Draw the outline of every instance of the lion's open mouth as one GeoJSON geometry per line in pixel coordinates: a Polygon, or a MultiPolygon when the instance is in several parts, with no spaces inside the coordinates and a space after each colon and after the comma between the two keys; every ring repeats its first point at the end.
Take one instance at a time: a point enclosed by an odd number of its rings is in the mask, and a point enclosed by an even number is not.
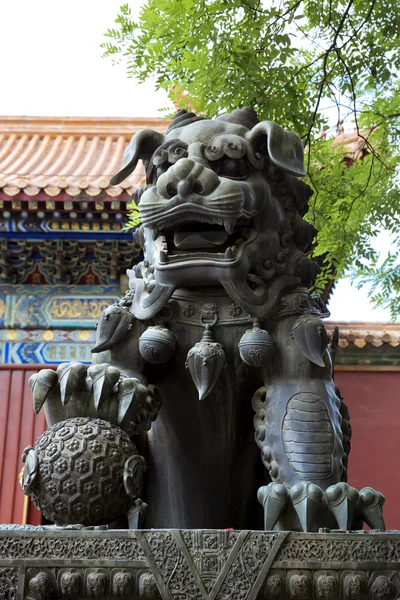
{"type": "Polygon", "coordinates": [[[185,260],[199,260],[204,259],[222,261],[234,261],[245,246],[256,238],[258,231],[256,219],[241,216],[237,218],[234,223],[225,224],[223,220],[221,224],[189,220],[174,226],[165,227],[157,232],[156,245],[159,251],[159,262],[163,264],[185,260]]]}

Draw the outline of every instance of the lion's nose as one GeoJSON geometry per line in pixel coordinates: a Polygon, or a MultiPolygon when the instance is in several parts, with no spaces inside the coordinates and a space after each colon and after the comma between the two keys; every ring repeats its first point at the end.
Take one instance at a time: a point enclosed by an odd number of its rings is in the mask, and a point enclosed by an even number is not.
{"type": "Polygon", "coordinates": [[[197,181],[192,181],[188,179],[184,180],[182,180],[178,182],[177,187],[177,191],[178,195],[182,198],[187,198],[193,192],[195,187],[198,187],[195,185],[197,181]]]}
{"type": "Polygon", "coordinates": [[[157,183],[157,190],[160,195],[167,199],[172,198],[177,195],[183,199],[187,199],[191,194],[202,195],[206,195],[212,192],[219,184],[219,179],[215,173],[196,160],[188,158],[182,158],[169,168],[167,172],[161,175],[157,183]]]}

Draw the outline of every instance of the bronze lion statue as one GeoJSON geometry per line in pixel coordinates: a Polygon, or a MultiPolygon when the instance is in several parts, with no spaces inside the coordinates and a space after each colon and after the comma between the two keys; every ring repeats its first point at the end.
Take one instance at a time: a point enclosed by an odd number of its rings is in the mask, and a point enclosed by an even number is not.
{"type": "MultiPolygon", "coordinates": [[[[148,128],[135,134],[125,154],[125,165],[111,182],[117,185],[134,170],[139,160],[144,162],[147,183],[135,194],[142,221],[134,236],[143,249],[143,260],[128,272],[130,289],[118,304],[108,307],[100,317],[92,365],[87,372],[78,362],[59,366],[59,374],[42,372],[32,378],[36,411],[44,404],[50,427],[67,418],[87,417],[104,419],[125,430],[147,462],[142,498],[148,507],[142,526],[150,528],[188,528],[285,529],[317,531],[319,527],[350,529],[367,522],[372,528],[384,528],[382,513],[383,496],[370,488],[358,491],[346,484],[351,432],[348,411],[332,378],[331,352],[322,318],[329,315],[323,303],[308,291],[319,270],[311,255],[316,229],[304,219],[312,191],[300,178],[305,176],[302,142],[298,136],[269,121],[260,122],[254,110],[246,107],[210,120],[182,110],[176,114],[164,135],[148,128]]],[[[139,455],[134,465],[142,465],[136,477],[142,481],[144,462],[139,455]]],[[[131,497],[136,499],[140,491],[136,482],[131,497]]]]}

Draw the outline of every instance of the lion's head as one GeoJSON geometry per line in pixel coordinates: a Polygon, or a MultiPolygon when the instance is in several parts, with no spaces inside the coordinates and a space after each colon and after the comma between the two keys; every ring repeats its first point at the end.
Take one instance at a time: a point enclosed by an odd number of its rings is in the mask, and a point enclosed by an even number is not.
{"type": "Polygon", "coordinates": [[[303,144],[298,136],[269,121],[259,122],[254,110],[246,108],[209,120],[181,110],[176,114],[165,135],[148,129],[135,133],[125,154],[125,166],[112,180],[113,184],[119,183],[133,171],[139,159],[144,161],[146,172],[146,185],[138,191],[137,198],[142,220],[138,238],[144,250],[145,260],[129,273],[131,288],[135,290],[133,312],[140,319],[150,318],[160,310],[177,287],[223,285],[231,298],[254,317],[264,317],[271,313],[282,290],[299,285],[309,285],[315,277],[316,267],[307,256],[316,230],[301,218],[307,210],[311,189],[297,178],[305,175],[303,163],[303,144]]]}

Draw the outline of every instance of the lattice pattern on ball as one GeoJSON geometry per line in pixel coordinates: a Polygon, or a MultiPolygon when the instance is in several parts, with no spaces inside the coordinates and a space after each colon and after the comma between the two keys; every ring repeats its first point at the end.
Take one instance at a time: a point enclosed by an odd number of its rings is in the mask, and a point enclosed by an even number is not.
{"type": "Polygon", "coordinates": [[[137,454],[136,448],[127,435],[119,428],[103,420],[78,417],[57,423],[37,439],[34,449],[37,455],[38,472],[30,491],[33,503],[42,512],[46,518],[60,525],[75,523],[91,525],[103,520],[110,521],[130,508],[134,500],[126,493],[123,481],[124,467],[126,460],[137,454]]]}

